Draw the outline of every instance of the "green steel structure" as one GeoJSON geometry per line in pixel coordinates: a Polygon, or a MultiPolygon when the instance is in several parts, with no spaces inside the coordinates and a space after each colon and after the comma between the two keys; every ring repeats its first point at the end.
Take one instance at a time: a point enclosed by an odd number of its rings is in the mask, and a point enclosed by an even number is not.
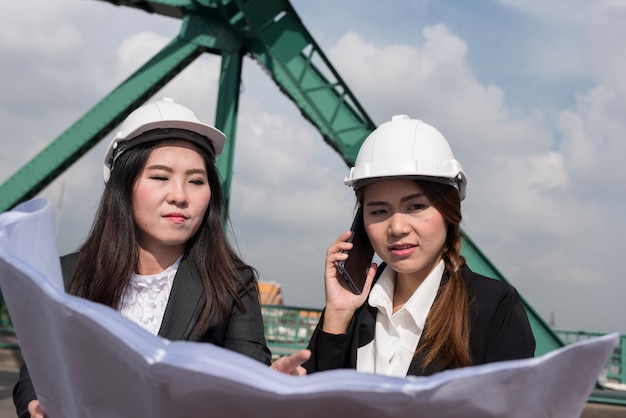
{"type": "MultiPolygon", "coordinates": [[[[144,103],[198,57],[205,53],[220,54],[221,68],[215,125],[229,137],[225,150],[218,160],[227,209],[230,196],[230,185],[235,145],[241,70],[244,55],[250,56],[262,66],[278,87],[298,108],[303,116],[317,128],[326,143],[335,150],[349,166],[353,163],[360,145],[375,125],[305,27],[288,0],[101,0],[120,6],[126,6],[182,20],[181,29],[177,37],[111,92],[0,186],[0,213],[33,197],[107,135],[135,108],[144,103]]],[[[526,307],[537,342],[537,356],[561,347],[565,344],[526,301],[526,307]]],[[[468,237],[464,234],[463,251],[470,266],[477,272],[502,280],[507,280],[468,237]]]]}

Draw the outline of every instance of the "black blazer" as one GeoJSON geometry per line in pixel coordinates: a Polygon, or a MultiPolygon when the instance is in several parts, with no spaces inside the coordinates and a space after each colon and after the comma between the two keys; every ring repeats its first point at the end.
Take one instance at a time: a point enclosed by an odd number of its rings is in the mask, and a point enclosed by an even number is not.
{"type": "MultiPolygon", "coordinates": [[[[478,275],[465,266],[462,271],[462,276],[467,286],[470,303],[469,312],[470,352],[473,365],[499,361],[534,357],[535,340],[521,299],[515,288],[504,282],[478,275]]],[[[312,336],[308,347],[313,355],[304,365],[308,373],[341,368],[356,368],[357,349],[368,344],[374,337],[377,310],[366,302],[356,311],[346,334],[336,335],[326,333],[321,330],[322,317],[312,336]]],[[[406,375],[426,376],[438,371],[433,365],[424,369],[421,356],[414,356],[406,375]]],[[[441,286],[445,286],[447,276],[443,277],[441,286]]],[[[381,265],[377,274],[381,274],[385,265],[381,265]]]]}
{"type": "MultiPolygon", "coordinates": [[[[197,270],[184,258],[180,264],[175,276],[161,326],[158,335],[169,340],[183,340],[210,343],[248,356],[269,365],[271,358],[271,353],[266,344],[262,317],[256,282],[252,270],[248,269],[241,271],[241,277],[247,288],[239,287],[239,294],[245,306],[245,311],[238,310],[233,301],[232,315],[228,323],[221,323],[216,319],[205,333],[198,333],[194,328],[205,304],[205,299],[202,281],[197,270]]],[[[21,368],[18,380],[13,389],[13,397],[18,417],[29,417],[27,406],[29,402],[37,398],[25,363],[21,368]]],[[[65,286],[67,287],[78,258],[78,252],[61,257],[61,264],[65,286]]]]}

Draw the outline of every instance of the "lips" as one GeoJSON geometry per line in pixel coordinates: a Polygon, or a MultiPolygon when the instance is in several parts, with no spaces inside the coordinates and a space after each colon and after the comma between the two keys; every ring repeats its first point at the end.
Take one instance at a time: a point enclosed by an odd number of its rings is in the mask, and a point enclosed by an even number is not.
{"type": "Polygon", "coordinates": [[[170,213],[163,216],[166,217],[164,218],[177,222],[182,222],[189,218],[183,214],[179,213],[170,213]]]}
{"type": "Polygon", "coordinates": [[[402,257],[407,256],[411,254],[417,246],[418,245],[412,244],[398,244],[390,246],[389,245],[388,249],[393,256],[402,257]]]}
{"type": "Polygon", "coordinates": [[[395,245],[387,247],[392,251],[398,250],[402,250],[415,247],[418,245],[410,244],[397,244],[395,245]]]}

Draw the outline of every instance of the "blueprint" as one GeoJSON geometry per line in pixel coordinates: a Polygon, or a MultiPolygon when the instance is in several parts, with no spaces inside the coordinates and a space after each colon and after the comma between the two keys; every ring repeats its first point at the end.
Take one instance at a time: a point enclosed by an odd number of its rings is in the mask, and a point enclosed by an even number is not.
{"type": "Polygon", "coordinates": [[[325,418],[355,416],[360,418],[401,417],[507,417],[512,418],[545,417],[568,418],[580,416],[587,400],[620,337],[612,334],[570,345],[537,358],[502,362],[447,371],[430,376],[401,378],[362,373],[352,370],[336,370],[300,377],[281,374],[254,360],[210,344],[189,342],[172,342],[151,334],[106,306],[66,294],[63,289],[54,229],[54,216],[49,201],[38,197],[0,215],[0,286],[42,407],[50,418],[161,417],[280,417],[325,418]]]}

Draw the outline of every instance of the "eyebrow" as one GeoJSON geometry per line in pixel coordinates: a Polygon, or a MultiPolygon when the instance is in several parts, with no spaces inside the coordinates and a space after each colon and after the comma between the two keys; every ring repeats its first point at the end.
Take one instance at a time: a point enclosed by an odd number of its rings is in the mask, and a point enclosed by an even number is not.
{"type": "MultiPolygon", "coordinates": [[[[169,172],[173,172],[173,169],[167,166],[158,164],[154,164],[156,165],[151,165],[146,167],[146,170],[161,170],[169,172]]],[[[198,174],[207,175],[207,174],[206,170],[197,168],[196,169],[192,169],[188,170],[185,171],[186,174],[198,174]]]]}
{"type": "Polygon", "coordinates": [[[404,202],[418,198],[426,195],[422,192],[418,192],[401,198],[401,202],[404,202]]]}
{"type": "MultiPolygon", "coordinates": [[[[401,198],[400,197],[400,202],[403,203],[426,195],[422,192],[418,192],[413,194],[405,196],[401,198]]],[[[381,201],[372,201],[367,203],[367,206],[379,206],[388,204],[387,202],[381,201]]]]}

